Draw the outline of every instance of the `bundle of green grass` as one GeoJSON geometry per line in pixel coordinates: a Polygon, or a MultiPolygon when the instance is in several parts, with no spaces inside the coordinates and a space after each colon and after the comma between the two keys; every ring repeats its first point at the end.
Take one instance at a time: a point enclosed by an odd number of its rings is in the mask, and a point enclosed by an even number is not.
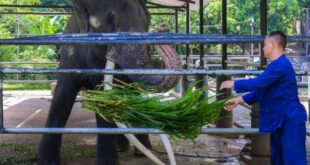
{"type": "Polygon", "coordinates": [[[112,84],[112,90],[102,91],[104,90],[89,90],[82,93],[82,105],[84,109],[93,111],[111,122],[114,121],[120,122],[131,127],[140,128],[158,128],[162,130],[175,140],[195,139],[199,135],[201,128],[207,124],[218,120],[221,111],[225,102],[225,100],[216,101],[215,96],[201,99],[205,89],[195,89],[195,84],[190,87],[184,94],[182,97],[174,99],[166,100],[163,96],[151,94],[151,93],[141,88],[138,83],[133,83],[129,84],[124,84],[120,85],[112,84]]]}

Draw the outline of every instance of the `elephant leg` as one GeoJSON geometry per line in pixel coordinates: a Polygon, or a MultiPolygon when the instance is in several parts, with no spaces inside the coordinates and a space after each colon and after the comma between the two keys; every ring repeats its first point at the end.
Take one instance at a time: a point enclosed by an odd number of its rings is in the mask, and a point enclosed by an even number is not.
{"type": "Polygon", "coordinates": [[[116,135],[115,146],[117,151],[120,152],[127,152],[129,149],[129,142],[127,138],[123,135],[116,135]]]}
{"type": "MultiPolygon", "coordinates": [[[[75,101],[76,96],[80,88],[75,79],[68,77],[59,78],[56,88],[51,105],[46,125],[46,127],[51,127],[55,128],[60,127],[64,127],[66,123],[71,112],[72,107],[75,101]]],[[[62,134],[44,134],[39,147],[38,152],[38,159],[37,163],[40,165],[56,165],[60,164],[60,151],[62,134]]]]}
{"type": "MultiPolygon", "coordinates": [[[[118,157],[115,145],[116,141],[116,136],[118,135],[100,134],[97,137],[97,165],[119,165],[118,157]]],[[[113,123],[108,122],[98,115],[96,115],[97,127],[100,128],[113,128],[117,126],[113,123]]]]}

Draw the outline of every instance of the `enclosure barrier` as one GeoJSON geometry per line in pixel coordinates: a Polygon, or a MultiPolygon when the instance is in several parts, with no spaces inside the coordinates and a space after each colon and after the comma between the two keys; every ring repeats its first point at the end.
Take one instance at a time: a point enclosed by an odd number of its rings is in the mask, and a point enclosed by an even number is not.
{"type": "MultiPolygon", "coordinates": [[[[153,33],[129,33],[123,32],[121,33],[92,33],[72,34],[52,35],[32,37],[24,38],[8,39],[0,40],[0,45],[60,45],[85,44],[146,44],[150,45],[159,44],[220,44],[243,43],[262,43],[264,39],[264,36],[240,35],[218,35],[196,34],[191,34],[153,33]]],[[[310,42],[310,36],[291,36],[287,38],[289,42],[310,42]]]]}
{"type": "MultiPolygon", "coordinates": [[[[172,75],[244,75],[256,75],[261,73],[263,71],[231,70],[216,70],[194,69],[128,69],[120,70],[98,69],[0,69],[0,134],[58,134],[62,133],[71,134],[146,134],[161,134],[165,133],[158,129],[146,128],[65,128],[4,128],[3,117],[3,74],[15,74],[19,73],[38,74],[58,73],[65,74],[111,74],[126,75],[130,74],[139,75],[149,74],[172,75]]],[[[35,44],[48,45],[61,45],[84,44],[198,44],[207,43],[211,44],[248,43],[261,43],[265,36],[246,36],[224,35],[183,34],[138,33],[92,33],[90,34],[70,34],[46,36],[0,40],[0,45],[31,45],[35,44]]],[[[203,128],[201,131],[202,134],[258,134],[258,128],[203,128]]],[[[310,42],[310,37],[305,37],[296,36],[287,38],[291,42],[310,42]]],[[[295,72],[299,75],[306,75],[310,76],[310,70],[300,70],[295,72]]],[[[310,129],[307,129],[307,134],[310,134],[310,129]]]]}

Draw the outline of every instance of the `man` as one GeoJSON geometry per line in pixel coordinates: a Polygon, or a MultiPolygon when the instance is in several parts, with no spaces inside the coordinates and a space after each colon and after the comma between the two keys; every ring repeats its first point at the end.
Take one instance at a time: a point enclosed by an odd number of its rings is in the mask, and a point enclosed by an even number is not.
{"type": "Polygon", "coordinates": [[[290,62],[284,54],[287,40],[285,34],[279,31],[276,31],[269,34],[264,41],[264,54],[266,58],[270,60],[270,63],[263,73],[255,78],[251,79],[232,81],[224,81],[221,85],[220,89],[233,88],[237,93],[250,92],[246,95],[228,100],[224,109],[229,111],[236,107],[238,104],[243,103],[252,104],[259,101],[260,105],[260,116],[259,131],[263,133],[271,133],[270,139],[271,155],[271,163],[274,165],[307,165],[305,144],[306,142],[306,133],[305,122],[307,118],[305,107],[299,102],[297,84],[293,68],[290,62]]]}

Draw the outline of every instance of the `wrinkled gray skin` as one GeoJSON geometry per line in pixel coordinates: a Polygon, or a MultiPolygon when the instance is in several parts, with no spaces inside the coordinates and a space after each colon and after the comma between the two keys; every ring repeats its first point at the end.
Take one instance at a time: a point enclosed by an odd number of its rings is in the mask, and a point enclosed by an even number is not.
{"type": "MultiPolygon", "coordinates": [[[[105,32],[147,32],[150,20],[150,16],[146,8],[144,0],[71,0],[75,10],[66,27],[65,33],[105,32]]],[[[60,46],[60,69],[71,68],[105,68],[106,60],[108,58],[116,63],[117,68],[150,68],[154,68],[150,58],[147,54],[147,47],[138,45],[132,46],[82,45],[74,45],[70,46],[60,46]]],[[[92,89],[103,80],[103,76],[75,75],[59,74],[56,88],[51,105],[46,127],[64,127],[69,116],[78,91],[83,87],[88,89],[92,89]]],[[[46,165],[51,164],[60,164],[61,133],[56,135],[44,135],[40,144],[37,163],[46,165]]],[[[97,140],[97,164],[119,164],[115,144],[116,135],[98,135],[97,140]]],[[[117,78],[127,82],[137,81],[144,82],[144,85],[160,85],[160,89],[167,89],[173,86],[172,81],[165,77],[156,75],[152,76],[118,76],[117,78]]],[[[115,127],[115,125],[104,120],[96,115],[97,127],[115,127]]],[[[151,147],[147,135],[142,135],[138,137],[147,147],[151,147]]],[[[164,67],[169,68],[169,66],[164,67]]]]}

